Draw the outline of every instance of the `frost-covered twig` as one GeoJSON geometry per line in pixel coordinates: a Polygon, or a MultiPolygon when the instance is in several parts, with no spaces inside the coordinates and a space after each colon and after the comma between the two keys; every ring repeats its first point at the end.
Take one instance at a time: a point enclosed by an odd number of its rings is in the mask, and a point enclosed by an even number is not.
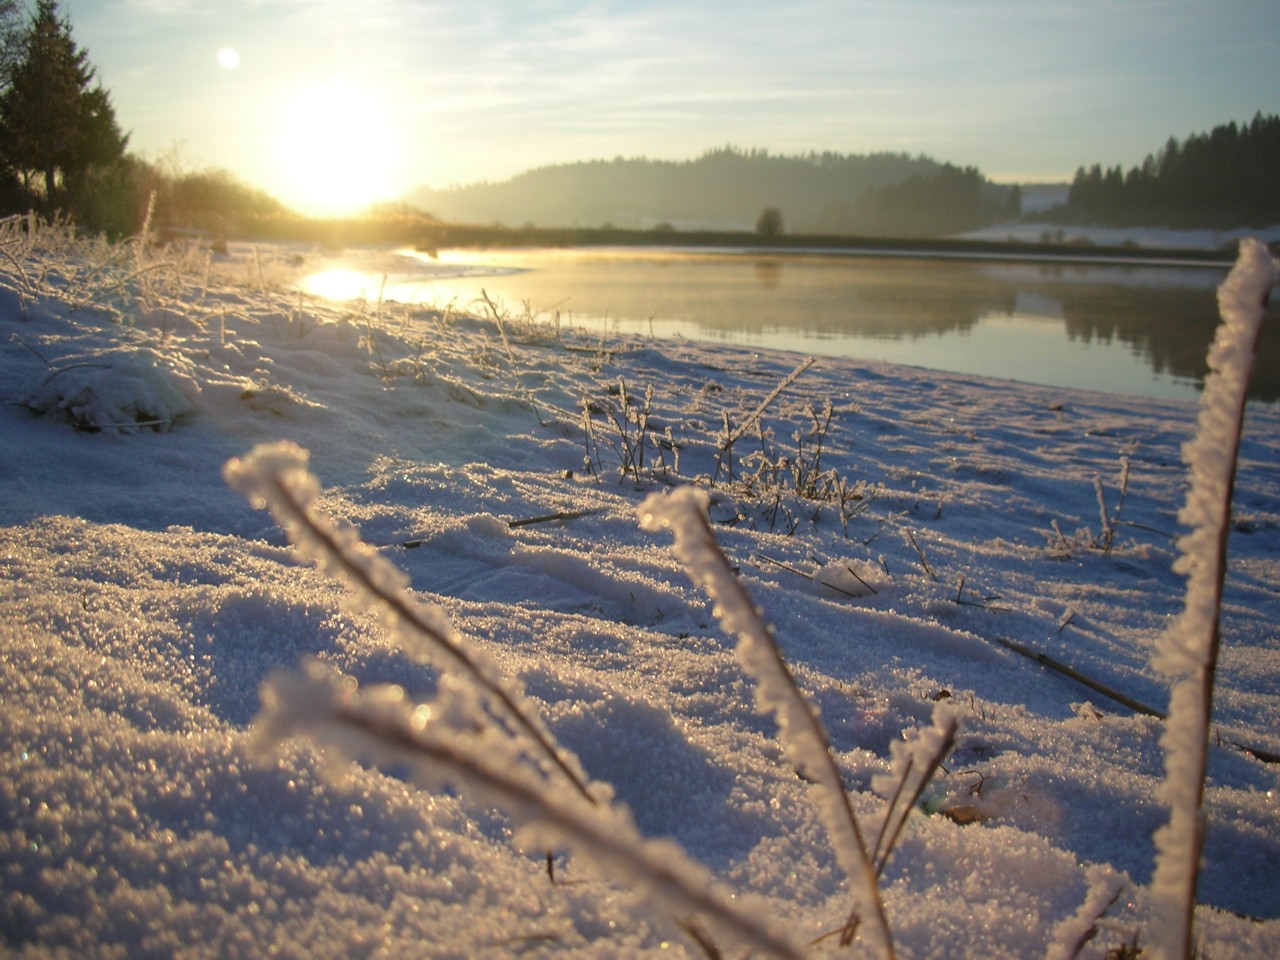
{"type": "Polygon", "coordinates": [[[504,322],[504,314],[489,296],[486,290],[481,289],[481,299],[488,309],[493,319],[503,344],[510,366],[514,370],[517,365],[504,322]]]}
{"type": "Polygon", "coordinates": [[[1094,480],[1095,493],[1099,509],[1100,523],[1100,542],[1104,552],[1110,552],[1115,534],[1115,528],[1109,513],[1104,490],[1100,476],[1095,475],[1094,480]]]}
{"type": "Polygon", "coordinates": [[[815,357],[808,357],[778,383],[774,389],[765,397],[749,417],[747,417],[727,439],[727,445],[731,446],[744,436],[760,418],[777,397],[790,386],[815,363],[815,357]]]}
{"type": "Polygon", "coordinates": [[[815,358],[808,357],[778,383],[749,416],[735,429],[731,427],[728,411],[724,412],[723,428],[719,436],[716,473],[712,478],[712,484],[718,479],[721,468],[725,465],[725,458],[730,457],[727,464],[729,479],[733,478],[732,460],[730,454],[733,446],[748,433],[774,401],[805,372],[815,363],[815,358]]]}
{"type": "Polygon", "coordinates": [[[874,868],[822,725],[797,686],[780,653],[772,630],[766,623],[717,544],[707,520],[707,492],[691,487],[679,487],[666,495],[652,494],[640,505],[640,526],[651,533],[668,528],[674,533],[676,554],[693,580],[709,593],[724,629],[738,638],[736,653],[744,669],[755,681],[758,708],[775,715],[783,745],[796,769],[817,784],[819,810],[840,866],[850,878],[856,911],[866,923],[871,945],[882,957],[893,958],[894,950],[874,868]]]}
{"type": "Polygon", "coordinates": [[[1053,928],[1045,960],[1076,960],[1088,943],[1094,939],[1099,931],[1102,919],[1119,898],[1127,884],[1127,877],[1107,865],[1093,864],[1086,867],[1084,872],[1087,885],[1086,897],[1074,915],[1058,922],[1053,928]]]}
{"type": "Polygon", "coordinates": [[[873,860],[877,877],[882,874],[908,816],[954,744],[959,727],[959,718],[953,706],[940,702],[934,706],[931,726],[918,734],[910,741],[895,741],[891,746],[892,759],[890,773],[873,778],[872,786],[890,801],[874,847],[873,860]]]}
{"type": "Polygon", "coordinates": [[[1170,808],[1170,821],[1156,832],[1156,864],[1151,886],[1153,909],[1148,941],[1154,955],[1165,960],[1186,960],[1191,954],[1194,907],[1205,826],[1203,799],[1212,709],[1213,684],[1220,641],[1220,612],[1225,575],[1231,501],[1253,355],[1268,296],[1280,270],[1280,266],[1259,240],[1242,240],[1238,260],[1217,294],[1222,321],[1208,355],[1209,374],[1206,378],[1195,438],[1184,447],[1183,456],[1190,469],[1190,488],[1179,520],[1191,530],[1178,541],[1181,553],[1174,570],[1187,575],[1184,611],[1158,641],[1152,666],[1174,680],[1164,736],[1166,774],[1160,795],[1170,808]]]}
{"type": "MultiPolygon", "coordinates": [[[[565,842],[607,875],[624,880],[628,886],[681,919],[696,915],[723,937],[759,955],[799,960],[802,951],[748,903],[731,898],[717,886],[707,871],[672,842],[644,840],[624,807],[592,803],[571,788],[551,789],[519,762],[508,739],[459,731],[429,706],[411,703],[398,686],[359,690],[352,681],[312,660],[301,674],[277,673],[264,688],[264,710],[254,725],[258,750],[272,751],[278,743],[300,733],[317,738],[349,759],[366,758],[409,766],[425,786],[462,789],[472,798],[506,811],[521,827],[520,842],[529,849],[545,849],[565,842]]],[[[693,920],[680,921],[688,930],[693,920]]]]}
{"type": "Polygon", "coordinates": [[[1132,697],[1079,671],[1067,664],[1017,641],[997,635],[992,635],[989,639],[999,645],[1079,683],[1138,713],[1163,719],[1166,715],[1158,710],[1143,703],[1132,697]]]}
{"type": "Polygon", "coordinates": [[[912,531],[908,528],[904,528],[904,534],[910,545],[915,551],[924,570],[934,582],[938,582],[938,577],[930,565],[923,551],[919,545],[912,531]]]}
{"type": "Polygon", "coordinates": [[[457,633],[439,608],[418,603],[408,592],[408,577],[363,540],[352,526],[336,523],[314,506],[321,487],[308,468],[309,453],[292,442],[258,445],[247,457],[230,459],[224,467],[224,478],[233,489],[245,495],[256,508],[268,508],[303,557],[316,561],[322,571],[350,587],[355,608],[376,613],[410,654],[461,674],[473,684],[489,708],[527,740],[539,755],[537,759],[549,773],[560,776],[587,800],[597,802],[577,758],[557,745],[550,731],[540,722],[516,685],[502,676],[491,660],[457,633]]]}

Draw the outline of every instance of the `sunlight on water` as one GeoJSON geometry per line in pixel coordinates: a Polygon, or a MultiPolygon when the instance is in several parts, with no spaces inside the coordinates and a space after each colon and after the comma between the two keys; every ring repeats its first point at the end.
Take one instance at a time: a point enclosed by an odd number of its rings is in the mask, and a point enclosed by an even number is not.
{"type": "Polygon", "coordinates": [[[349,269],[335,268],[307,276],[300,285],[304,293],[337,301],[368,300],[376,298],[383,286],[385,275],[375,275],[367,272],[349,269]]]}
{"type": "Polygon", "coordinates": [[[466,304],[476,299],[484,285],[495,282],[494,278],[505,278],[523,273],[518,267],[490,262],[489,258],[473,253],[442,253],[436,256],[409,249],[391,251],[347,251],[338,261],[304,277],[299,284],[304,293],[337,301],[376,300],[430,304],[449,302],[450,298],[464,303],[452,286],[463,284],[466,304]]]}
{"type": "MultiPolygon", "coordinates": [[[[348,262],[312,275],[303,282],[305,292],[338,300],[378,298],[482,312],[481,292],[514,314],[579,328],[594,338],[621,335],[696,340],[886,362],[1056,386],[1181,399],[1195,399],[1217,317],[1215,290],[1227,267],[1109,264],[997,262],[809,254],[609,248],[552,250],[441,251],[437,257],[400,250],[389,260],[361,262],[358,252],[348,262]]],[[[1253,397],[1270,402],[1280,400],[1276,335],[1264,333],[1253,397]]]]}

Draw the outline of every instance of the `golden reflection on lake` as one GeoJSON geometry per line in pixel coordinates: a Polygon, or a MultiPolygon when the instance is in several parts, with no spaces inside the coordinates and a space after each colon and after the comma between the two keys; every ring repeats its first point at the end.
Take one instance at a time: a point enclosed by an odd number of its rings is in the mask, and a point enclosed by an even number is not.
{"type": "MultiPolygon", "coordinates": [[[[814,254],[616,249],[441,251],[438,258],[405,254],[403,269],[386,274],[386,299],[475,309],[482,292],[517,315],[528,312],[600,335],[623,333],[708,340],[823,355],[858,357],[1045,384],[1166,397],[1195,397],[1204,369],[1205,353],[1217,322],[1216,291],[1227,267],[1026,262],[814,254]]],[[[370,300],[377,297],[383,276],[348,277],[333,269],[307,279],[306,292],[342,299],[341,288],[370,300]]],[[[1261,345],[1254,397],[1270,401],[1280,400],[1280,338],[1272,321],[1261,345]]]]}
{"type": "Polygon", "coordinates": [[[301,285],[303,291],[310,295],[338,301],[365,300],[376,298],[382,290],[384,279],[370,273],[354,269],[334,268],[307,276],[301,285]]]}

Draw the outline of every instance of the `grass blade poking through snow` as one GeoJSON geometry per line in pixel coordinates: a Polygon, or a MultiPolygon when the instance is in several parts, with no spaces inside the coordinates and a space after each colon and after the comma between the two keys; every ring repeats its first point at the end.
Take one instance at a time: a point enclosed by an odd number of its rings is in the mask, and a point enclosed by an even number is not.
{"type": "Polygon", "coordinates": [[[360,538],[355,528],[337,523],[314,506],[321,487],[308,468],[309,453],[293,443],[261,444],[243,458],[233,458],[223,467],[226,482],[258,508],[268,508],[302,557],[316,561],[322,571],[351,588],[355,608],[377,613],[409,654],[461,675],[472,684],[488,708],[534,748],[538,761],[550,775],[559,775],[589,802],[597,802],[577,758],[557,745],[550,731],[540,722],[516,685],[502,676],[495,664],[456,633],[440,610],[416,602],[408,592],[408,577],[360,538]]]}
{"type": "Polygon", "coordinates": [[[1179,519],[1191,530],[1179,540],[1181,555],[1174,569],[1187,575],[1184,611],[1158,642],[1152,666],[1174,679],[1163,743],[1166,756],[1162,796],[1170,808],[1170,821],[1156,832],[1156,861],[1152,884],[1153,913],[1148,940],[1155,956],[1164,960],[1185,960],[1191,955],[1194,907],[1205,824],[1202,806],[1210,732],[1214,676],[1220,641],[1220,615],[1233,487],[1253,355],[1268,296],[1280,266],[1262,243],[1248,238],[1242,242],[1237,263],[1218,292],[1222,322],[1208,356],[1210,372],[1206,378],[1195,438],[1183,449],[1190,471],[1190,489],[1179,519]]]}
{"type": "Polygon", "coordinates": [[[819,809],[839,864],[850,878],[856,911],[863,920],[873,949],[883,958],[893,958],[894,951],[875,872],[848,795],[819,720],[799,690],[780,653],[773,632],[734,573],[714,537],[707,520],[707,494],[698,488],[680,487],[667,494],[652,494],[640,505],[641,528],[654,533],[667,527],[674,533],[676,554],[694,581],[704,588],[716,605],[716,614],[726,630],[738,638],[736,651],[743,668],[756,682],[759,709],[775,714],[780,737],[793,765],[817,784],[819,809]]]}

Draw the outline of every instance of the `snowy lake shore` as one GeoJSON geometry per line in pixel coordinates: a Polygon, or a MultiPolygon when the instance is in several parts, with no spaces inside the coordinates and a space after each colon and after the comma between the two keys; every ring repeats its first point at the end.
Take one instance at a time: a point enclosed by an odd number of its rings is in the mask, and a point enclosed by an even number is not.
{"type": "MultiPolygon", "coordinates": [[[[769,622],[804,694],[818,706],[855,812],[872,832],[886,809],[880,785],[897,745],[949,703],[961,722],[956,744],[911,817],[881,883],[899,957],[1096,957],[1145,939],[1156,828],[1163,824],[1161,722],[1011,649],[1041,653],[1158,712],[1168,707],[1168,682],[1149,665],[1156,640],[1182,606],[1183,579],[1171,572],[1196,405],[976,379],[905,366],[583,334],[511,315],[483,316],[391,303],[334,304],[299,293],[285,255],[263,248],[218,261],[201,252],[101,245],[13,227],[0,240],[0,428],[6,453],[0,464],[0,936],[6,952],[23,957],[573,957],[706,955],[625,876],[599,875],[576,855],[557,850],[553,883],[538,844],[519,846],[507,816],[455,789],[419,789],[404,766],[339,765],[302,740],[266,754],[254,737],[262,683],[311,657],[368,688],[396,684],[412,702],[456,695],[435,668],[404,653],[379,618],[350,608],[342,586],[296,558],[274,522],[223,483],[223,464],[262,443],[295,442],[324,486],[317,503],[406,573],[413,593],[498,666],[593,779],[608,782],[646,836],[673,840],[756,913],[822,956],[863,956],[834,938],[853,905],[807,784],[788,760],[704,594],[691,584],[666,535],[640,529],[638,507],[653,492],[692,484],[708,491],[715,538],[769,622]]],[[[1256,408],[1247,415],[1231,534],[1197,931],[1214,959],[1280,956],[1280,768],[1258,757],[1280,753],[1280,409],[1256,408]]]]}

